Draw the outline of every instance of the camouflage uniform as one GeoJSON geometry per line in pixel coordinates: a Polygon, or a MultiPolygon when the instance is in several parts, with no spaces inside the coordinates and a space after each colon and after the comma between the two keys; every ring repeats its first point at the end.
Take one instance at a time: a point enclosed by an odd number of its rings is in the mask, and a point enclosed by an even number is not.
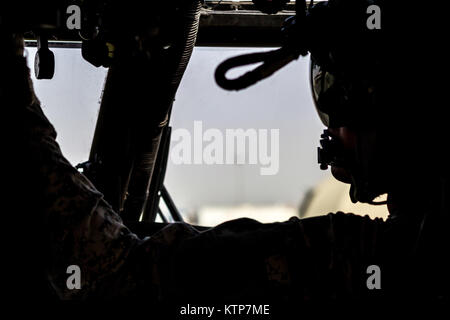
{"type": "Polygon", "coordinates": [[[227,222],[209,230],[201,232],[187,224],[179,223],[171,224],[155,234],[141,239],[124,225],[121,219],[102,198],[102,194],[64,158],[56,141],[56,132],[43,113],[32,89],[27,68],[22,60],[23,73],[17,78],[26,77],[27,85],[22,84],[22,90],[27,92],[17,115],[22,125],[25,155],[34,179],[34,190],[45,227],[49,245],[48,258],[45,262],[47,278],[60,299],[80,299],[148,296],[155,301],[195,299],[217,301],[251,298],[301,299],[365,296],[371,294],[366,287],[366,270],[369,265],[376,264],[383,268],[404,260],[408,255],[419,226],[414,222],[403,228],[394,218],[385,222],[364,217],[341,213],[302,220],[293,217],[287,222],[265,224],[249,219],[240,219],[227,222]],[[81,290],[69,290],[65,284],[68,277],[66,270],[69,265],[78,265],[81,269],[81,290]],[[399,241],[393,241],[392,234],[399,231],[403,233],[399,241]],[[386,254],[387,246],[391,254],[386,254]]]}

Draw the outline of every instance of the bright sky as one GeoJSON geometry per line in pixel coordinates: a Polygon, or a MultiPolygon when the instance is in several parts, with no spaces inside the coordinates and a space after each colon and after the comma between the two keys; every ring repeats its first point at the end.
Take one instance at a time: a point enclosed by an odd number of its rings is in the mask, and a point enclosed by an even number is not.
{"type": "MultiPolygon", "coordinates": [[[[206,205],[271,204],[278,203],[297,206],[307,190],[330,173],[319,171],[316,156],[320,133],[323,129],[312,104],[308,76],[309,58],[300,58],[270,78],[242,92],[228,92],[221,89],[215,84],[213,77],[215,67],[226,58],[246,52],[251,49],[215,48],[196,48],[176,98],[171,124],[174,129],[183,128],[192,132],[195,120],[202,120],[204,128],[231,129],[279,129],[280,149],[280,168],[278,174],[271,176],[261,176],[259,165],[176,165],[169,161],[165,183],[179,208],[191,211],[206,205]]],[[[79,49],[54,49],[56,57],[56,72],[53,80],[34,80],[36,91],[43,105],[43,109],[58,131],[58,139],[66,156],[74,165],[87,159],[95,125],[106,69],[93,67],[83,60],[79,49]]],[[[28,48],[29,64],[32,69],[35,49],[28,48]]]]}

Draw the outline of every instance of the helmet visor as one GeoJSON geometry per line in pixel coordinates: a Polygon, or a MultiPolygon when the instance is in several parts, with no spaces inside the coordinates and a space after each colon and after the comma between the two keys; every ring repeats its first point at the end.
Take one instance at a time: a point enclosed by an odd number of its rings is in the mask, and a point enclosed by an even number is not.
{"type": "Polygon", "coordinates": [[[319,99],[325,92],[331,88],[334,83],[334,76],[328,72],[324,72],[320,66],[316,64],[311,60],[310,75],[310,80],[313,99],[315,107],[320,119],[325,126],[330,127],[330,119],[329,115],[320,104],[319,99]]]}
{"type": "Polygon", "coordinates": [[[371,78],[369,73],[365,75],[361,73],[362,69],[357,73],[340,74],[338,76],[322,67],[311,60],[310,78],[313,100],[320,119],[325,126],[331,127],[354,126],[360,124],[370,124],[374,119],[374,112],[381,102],[377,100],[377,95],[374,83],[376,77],[371,78]]]}

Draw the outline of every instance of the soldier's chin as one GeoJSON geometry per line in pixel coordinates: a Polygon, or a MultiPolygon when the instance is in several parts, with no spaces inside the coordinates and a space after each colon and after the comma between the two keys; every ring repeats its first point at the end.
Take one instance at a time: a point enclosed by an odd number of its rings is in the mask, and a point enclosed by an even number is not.
{"type": "Polygon", "coordinates": [[[331,168],[331,172],[334,178],[344,183],[350,184],[352,180],[351,177],[350,172],[345,169],[340,167],[332,166],[331,168]]]}

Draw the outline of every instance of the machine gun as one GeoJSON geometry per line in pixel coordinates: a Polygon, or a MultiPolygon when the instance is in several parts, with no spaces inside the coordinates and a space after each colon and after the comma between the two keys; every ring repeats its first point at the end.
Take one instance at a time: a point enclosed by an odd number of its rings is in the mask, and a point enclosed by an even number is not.
{"type": "MultiPolygon", "coordinates": [[[[221,14],[225,10],[237,8],[238,4],[222,2],[203,4],[204,15],[200,18],[201,0],[151,2],[135,1],[124,6],[113,1],[102,0],[54,1],[48,0],[37,3],[23,2],[13,8],[4,8],[0,13],[0,26],[25,34],[28,39],[34,39],[38,49],[35,59],[35,70],[37,79],[51,79],[55,69],[54,55],[49,44],[53,40],[70,41],[80,47],[83,58],[95,66],[101,66],[109,68],[98,119],[90,154],[88,161],[77,166],[96,186],[104,194],[106,199],[126,221],[154,221],[158,213],[163,220],[181,221],[181,217],[163,183],[170,141],[169,121],[174,97],[195,43],[200,22],[204,27],[199,38],[199,43],[214,44],[225,42],[232,38],[244,43],[250,39],[243,34],[235,35],[236,26],[229,23],[221,14]],[[166,202],[171,214],[171,219],[165,218],[158,206],[160,197],[166,202]],[[68,28],[69,19],[74,28],[68,28]]],[[[253,4],[245,2],[238,5],[245,9],[240,16],[246,24],[246,31],[250,30],[251,39],[255,38],[251,23],[260,29],[262,21],[268,22],[264,28],[265,36],[258,38],[262,45],[279,43],[279,31],[278,22],[285,18],[287,14],[266,16],[249,12],[255,12],[254,6],[265,13],[274,14],[290,1],[267,1],[255,0],[253,4]]]]}
{"type": "Polygon", "coordinates": [[[163,184],[168,154],[171,130],[168,125],[175,95],[193,49],[197,34],[200,12],[201,2],[197,0],[143,4],[127,13],[114,4],[108,6],[103,3],[93,7],[85,29],[81,34],[83,38],[82,51],[83,57],[94,65],[109,68],[93,142],[89,161],[79,166],[84,172],[104,194],[107,200],[126,222],[136,222],[143,218],[147,221],[154,221],[158,213],[163,221],[167,220],[159,208],[159,197],[165,200],[173,221],[182,221],[182,218],[163,184]],[[117,26],[118,17],[122,17],[121,23],[126,22],[125,27],[117,26]]]}

